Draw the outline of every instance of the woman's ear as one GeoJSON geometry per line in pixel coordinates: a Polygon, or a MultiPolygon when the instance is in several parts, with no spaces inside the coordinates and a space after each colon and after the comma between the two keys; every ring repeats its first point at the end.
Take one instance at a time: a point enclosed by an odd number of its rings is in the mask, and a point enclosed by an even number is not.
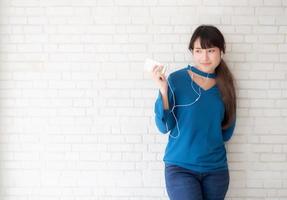
{"type": "Polygon", "coordinates": [[[221,58],[223,58],[223,54],[224,55],[222,50],[221,53],[221,58]]]}

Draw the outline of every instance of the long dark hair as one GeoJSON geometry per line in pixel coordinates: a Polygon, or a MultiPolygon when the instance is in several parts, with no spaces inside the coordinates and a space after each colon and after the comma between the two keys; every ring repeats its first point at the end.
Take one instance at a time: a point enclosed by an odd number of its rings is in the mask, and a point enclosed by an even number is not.
{"type": "MultiPolygon", "coordinates": [[[[222,58],[220,64],[216,67],[215,71],[216,75],[216,82],[219,88],[224,103],[225,109],[224,119],[222,122],[222,129],[227,129],[231,124],[235,118],[236,114],[236,93],[234,85],[234,78],[227,65],[222,58]]],[[[218,47],[224,54],[225,52],[225,42],[223,34],[214,26],[210,25],[200,25],[194,32],[191,38],[188,49],[191,51],[194,49],[194,43],[199,37],[201,45],[201,48],[205,49],[214,47],[218,47]]]]}

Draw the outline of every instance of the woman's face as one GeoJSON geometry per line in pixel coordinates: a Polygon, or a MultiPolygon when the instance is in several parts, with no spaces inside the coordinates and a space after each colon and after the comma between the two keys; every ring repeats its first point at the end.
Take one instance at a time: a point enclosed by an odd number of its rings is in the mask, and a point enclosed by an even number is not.
{"type": "Polygon", "coordinates": [[[206,49],[202,49],[201,46],[200,42],[200,38],[199,38],[195,40],[194,45],[193,52],[192,50],[193,59],[195,66],[205,72],[210,73],[214,72],[215,68],[220,64],[221,60],[221,53],[219,48],[218,47],[214,47],[206,49]]]}

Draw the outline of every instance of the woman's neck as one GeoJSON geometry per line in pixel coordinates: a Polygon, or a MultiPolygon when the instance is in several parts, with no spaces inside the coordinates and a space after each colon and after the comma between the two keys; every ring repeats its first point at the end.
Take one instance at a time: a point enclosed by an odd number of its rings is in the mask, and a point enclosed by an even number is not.
{"type": "Polygon", "coordinates": [[[198,70],[202,71],[202,72],[211,74],[215,73],[215,70],[214,69],[210,69],[209,71],[201,67],[197,66],[195,66],[198,70]]]}

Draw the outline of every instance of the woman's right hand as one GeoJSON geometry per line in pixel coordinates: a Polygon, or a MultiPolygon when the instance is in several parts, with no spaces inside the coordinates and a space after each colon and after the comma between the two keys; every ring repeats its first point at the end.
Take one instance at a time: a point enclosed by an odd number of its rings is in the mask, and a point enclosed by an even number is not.
{"type": "Polygon", "coordinates": [[[168,84],[166,78],[164,74],[161,74],[161,70],[162,70],[164,66],[162,65],[156,65],[153,67],[152,74],[152,79],[155,81],[159,88],[162,94],[167,94],[168,84]]]}

